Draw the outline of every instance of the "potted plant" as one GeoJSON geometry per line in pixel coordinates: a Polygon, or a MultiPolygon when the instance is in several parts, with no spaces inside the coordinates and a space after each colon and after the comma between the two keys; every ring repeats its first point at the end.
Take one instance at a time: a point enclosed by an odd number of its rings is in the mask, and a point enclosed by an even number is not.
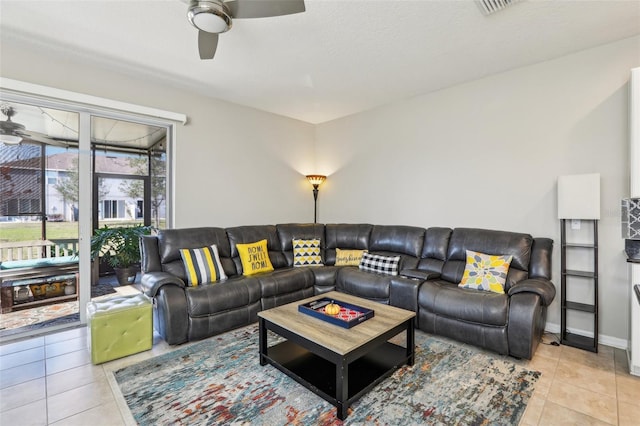
{"type": "Polygon", "coordinates": [[[150,234],[152,228],[148,226],[139,225],[123,227],[109,227],[106,225],[102,228],[96,229],[91,239],[91,258],[94,260],[99,260],[103,261],[114,269],[120,285],[131,284],[135,279],[137,271],[137,265],[140,261],[140,255],[139,240],[141,236],[150,234]]]}

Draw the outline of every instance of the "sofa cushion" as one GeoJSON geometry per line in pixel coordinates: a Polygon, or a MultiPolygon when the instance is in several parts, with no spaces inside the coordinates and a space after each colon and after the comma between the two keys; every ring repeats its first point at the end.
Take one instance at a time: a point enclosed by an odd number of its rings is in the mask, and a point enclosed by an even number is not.
{"type": "Polygon", "coordinates": [[[323,264],[321,254],[320,239],[292,239],[293,251],[293,267],[316,266],[322,266],[323,264]]]}
{"type": "Polygon", "coordinates": [[[187,277],[181,258],[179,250],[186,248],[198,248],[216,245],[223,268],[227,276],[232,276],[237,274],[235,265],[231,258],[231,250],[225,229],[221,228],[207,227],[203,228],[170,229],[160,230],[157,237],[158,241],[158,251],[163,271],[173,274],[186,281],[187,277]]]}
{"type": "Polygon", "coordinates": [[[304,223],[300,224],[292,223],[290,224],[280,224],[276,226],[277,235],[281,245],[279,251],[283,253],[286,259],[287,266],[293,266],[293,248],[292,243],[293,239],[320,239],[320,254],[324,260],[324,252],[325,238],[324,225],[316,223],[304,223]]]}
{"type": "Polygon", "coordinates": [[[266,238],[269,257],[274,269],[290,266],[287,262],[287,260],[281,249],[281,243],[276,230],[276,226],[271,225],[243,226],[228,228],[226,229],[229,240],[231,255],[235,264],[236,270],[241,271],[242,265],[237,248],[238,243],[242,244],[253,243],[262,240],[266,238]]]}
{"type": "Polygon", "coordinates": [[[364,271],[384,274],[393,276],[398,275],[401,256],[385,256],[368,253],[363,253],[361,261],[359,265],[359,269],[364,271]]]}
{"type": "Polygon", "coordinates": [[[274,268],[270,260],[267,245],[267,240],[265,239],[254,243],[240,244],[239,242],[236,246],[242,265],[243,275],[248,276],[260,273],[273,271],[274,268]]]}
{"type": "Polygon", "coordinates": [[[448,250],[447,258],[441,273],[442,279],[456,284],[460,282],[466,265],[466,249],[493,255],[509,255],[513,256],[505,284],[505,292],[515,283],[527,278],[531,254],[533,239],[530,235],[512,232],[467,228],[455,228],[452,233],[448,250]]]}
{"type": "Polygon", "coordinates": [[[371,232],[369,247],[369,251],[385,251],[408,255],[418,258],[421,254],[425,238],[425,229],[417,227],[393,225],[394,226],[382,225],[374,225],[371,232]]]}
{"type": "Polygon", "coordinates": [[[259,281],[253,277],[235,277],[223,282],[202,285],[195,287],[186,287],[185,292],[189,317],[211,316],[217,313],[246,307],[254,303],[259,303],[260,300],[261,290],[259,281]]]}
{"type": "Polygon", "coordinates": [[[364,253],[368,250],[349,250],[337,248],[335,250],[335,266],[359,266],[364,253]]]}
{"type": "Polygon", "coordinates": [[[369,240],[371,232],[373,226],[369,224],[327,224],[325,227],[325,264],[331,265],[335,264],[335,248],[348,249],[355,249],[364,250],[368,249],[369,240]]]}
{"type": "Polygon", "coordinates": [[[9,261],[0,262],[0,270],[5,270],[27,268],[33,268],[59,266],[70,264],[77,264],[79,259],[78,255],[71,255],[69,256],[63,256],[32,259],[28,259],[9,261]]]}
{"type": "Polygon", "coordinates": [[[497,256],[466,250],[467,258],[464,272],[459,287],[481,290],[490,291],[504,295],[504,286],[512,258],[512,256],[497,256]]]}
{"type": "Polygon", "coordinates": [[[290,268],[277,270],[272,273],[256,276],[260,283],[261,289],[261,293],[262,309],[269,309],[284,304],[312,296],[314,293],[314,275],[312,271],[319,268],[290,268]]]}
{"type": "Polygon", "coordinates": [[[342,292],[372,300],[385,303],[389,303],[391,281],[394,277],[389,275],[377,274],[363,271],[359,269],[351,267],[342,267],[338,269],[336,280],[336,290],[342,292]]]}
{"type": "Polygon", "coordinates": [[[222,280],[227,278],[220,261],[217,246],[213,245],[212,246],[195,249],[181,249],[180,251],[187,277],[188,284],[192,286],[204,283],[222,280]]]}
{"type": "Polygon", "coordinates": [[[341,267],[331,266],[326,265],[320,268],[310,268],[310,269],[314,276],[314,290],[315,294],[320,294],[329,291],[335,290],[336,286],[336,278],[339,269],[345,269],[341,267]]]}
{"type": "Polygon", "coordinates": [[[417,269],[433,273],[441,273],[447,256],[448,248],[452,231],[450,228],[434,227],[426,229],[425,236],[425,240],[420,260],[418,264],[417,269]]]}
{"type": "Polygon", "coordinates": [[[470,322],[487,325],[506,326],[508,319],[508,296],[504,294],[472,290],[459,287],[455,284],[441,280],[425,281],[420,288],[418,295],[418,303],[419,307],[437,315],[466,322],[470,322]]]}

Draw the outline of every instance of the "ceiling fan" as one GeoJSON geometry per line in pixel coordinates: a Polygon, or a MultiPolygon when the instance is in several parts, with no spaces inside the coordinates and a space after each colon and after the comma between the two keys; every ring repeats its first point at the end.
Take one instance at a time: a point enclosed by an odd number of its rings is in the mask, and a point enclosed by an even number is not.
{"type": "Polygon", "coordinates": [[[8,118],[4,121],[0,121],[0,143],[7,145],[16,145],[21,143],[25,139],[50,145],[66,147],[69,146],[64,143],[48,137],[48,136],[37,132],[27,131],[24,125],[13,121],[10,118],[16,114],[15,108],[7,104],[2,104],[0,107],[0,112],[8,118]]]}
{"type": "Polygon", "coordinates": [[[218,42],[218,35],[227,31],[232,28],[232,19],[259,18],[279,16],[304,12],[305,8],[304,0],[189,0],[187,16],[192,25],[198,29],[198,46],[201,59],[212,59],[215,54],[218,42]]]}

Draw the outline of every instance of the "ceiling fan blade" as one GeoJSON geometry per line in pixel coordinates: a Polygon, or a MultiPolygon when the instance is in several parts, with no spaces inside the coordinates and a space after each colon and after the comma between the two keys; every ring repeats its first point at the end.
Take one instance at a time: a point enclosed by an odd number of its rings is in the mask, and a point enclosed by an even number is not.
{"type": "Polygon", "coordinates": [[[217,48],[218,40],[218,34],[205,32],[206,31],[199,30],[198,35],[198,44],[200,59],[212,59],[214,56],[217,48]]]}
{"type": "Polygon", "coordinates": [[[257,18],[278,16],[299,13],[306,11],[304,0],[231,0],[224,3],[230,10],[233,18],[257,18]]]}
{"type": "Polygon", "coordinates": [[[19,132],[17,134],[25,139],[49,145],[62,147],[66,147],[70,146],[67,143],[50,138],[43,134],[35,132],[19,132]]]}

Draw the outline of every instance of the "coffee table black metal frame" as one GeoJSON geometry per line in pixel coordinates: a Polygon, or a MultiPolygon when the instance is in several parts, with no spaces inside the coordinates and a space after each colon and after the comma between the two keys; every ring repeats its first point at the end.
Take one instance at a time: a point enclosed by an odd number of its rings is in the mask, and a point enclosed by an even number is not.
{"type": "Polygon", "coordinates": [[[337,407],[337,416],[341,421],[347,417],[349,406],[379,383],[405,364],[413,366],[415,358],[415,350],[414,317],[387,331],[370,341],[343,355],[336,353],[317,343],[259,317],[259,343],[260,365],[270,364],[310,390],[337,407]],[[287,340],[268,348],[267,330],[271,330],[287,340]],[[406,348],[387,341],[406,330],[406,348]]]}

